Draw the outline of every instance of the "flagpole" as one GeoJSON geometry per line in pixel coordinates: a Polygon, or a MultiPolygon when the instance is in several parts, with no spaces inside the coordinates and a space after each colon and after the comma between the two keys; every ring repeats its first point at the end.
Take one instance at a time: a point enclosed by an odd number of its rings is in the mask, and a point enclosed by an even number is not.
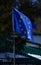
{"type": "MultiPolygon", "coordinates": [[[[13,36],[15,36],[15,32],[14,25],[14,12],[12,7],[12,31],[13,29],[12,33],[13,31],[13,36]]],[[[13,51],[14,55],[14,63],[13,64],[15,65],[15,37],[13,37],[14,43],[13,51]]]]}
{"type": "MultiPolygon", "coordinates": [[[[14,46],[13,50],[14,56],[14,65],[15,65],[15,34],[14,23],[14,12],[12,8],[12,27],[14,38],[13,36],[14,40],[14,46]]],[[[19,6],[15,3],[18,3],[18,1],[16,0],[14,1],[13,1],[15,5],[14,5],[13,9],[14,7],[18,9],[17,7],[19,6]]]]}

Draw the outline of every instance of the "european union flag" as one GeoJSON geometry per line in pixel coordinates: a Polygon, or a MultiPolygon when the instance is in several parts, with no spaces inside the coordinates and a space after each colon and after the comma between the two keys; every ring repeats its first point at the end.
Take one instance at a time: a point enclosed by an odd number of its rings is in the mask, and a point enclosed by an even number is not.
{"type": "Polygon", "coordinates": [[[16,9],[14,8],[12,8],[12,22],[13,26],[12,24],[13,28],[13,31],[15,28],[15,32],[16,30],[19,34],[24,35],[24,36],[32,41],[33,41],[32,28],[32,24],[29,18],[25,15],[16,9]]]}

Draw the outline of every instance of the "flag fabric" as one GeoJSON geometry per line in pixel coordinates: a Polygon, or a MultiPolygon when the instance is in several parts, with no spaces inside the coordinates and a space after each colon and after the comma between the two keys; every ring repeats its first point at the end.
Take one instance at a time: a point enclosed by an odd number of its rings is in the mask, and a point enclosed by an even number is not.
{"type": "Polygon", "coordinates": [[[13,32],[15,28],[15,32],[16,31],[20,34],[25,36],[27,38],[31,40],[29,41],[33,41],[33,37],[32,30],[32,24],[29,18],[25,15],[19,11],[15,8],[12,8],[12,20],[13,32]]]}

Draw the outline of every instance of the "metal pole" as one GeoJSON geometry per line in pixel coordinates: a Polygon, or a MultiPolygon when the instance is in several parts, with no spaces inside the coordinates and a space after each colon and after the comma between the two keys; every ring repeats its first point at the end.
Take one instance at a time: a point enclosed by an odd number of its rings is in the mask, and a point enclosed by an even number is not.
{"type": "MultiPolygon", "coordinates": [[[[13,34],[14,36],[17,35],[15,34],[15,29],[14,29],[14,12],[12,8],[12,27],[13,29],[12,29],[13,30],[13,34]]],[[[18,9],[19,7],[18,7],[18,4],[19,4],[19,0],[13,0],[13,5],[12,6],[18,9]],[[18,4],[17,3],[18,3],[18,4]],[[18,7],[18,8],[17,7],[18,7]]],[[[15,65],[15,37],[13,37],[14,38],[14,48],[13,48],[13,53],[14,53],[14,65],[15,65]]]]}
{"type": "MultiPolygon", "coordinates": [[[[15,35],[14,23],[14,12],[12,7],[12,25],[13,35],[15,35]]],[[[14,43],[13,51],[14,55],[14,65],[15,65],[15,37],[13,37],[14,41],[13,39],[14,43]]]]}

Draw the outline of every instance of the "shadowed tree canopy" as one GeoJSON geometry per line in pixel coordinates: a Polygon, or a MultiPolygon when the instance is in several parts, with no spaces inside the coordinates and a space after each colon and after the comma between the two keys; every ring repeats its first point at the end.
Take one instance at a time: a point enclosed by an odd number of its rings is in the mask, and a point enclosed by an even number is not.
{"type": "Polygon", "coordinates": [[[6,0],[2,1],[4,0],[0,0],[0,31],[3,31],[9,29],[9,26],[11,29],[10,25],[11,26],[10,22],[11,24],[11,14],[12,2],[11,0],[6,1],[8,0],[6,0]]]}

